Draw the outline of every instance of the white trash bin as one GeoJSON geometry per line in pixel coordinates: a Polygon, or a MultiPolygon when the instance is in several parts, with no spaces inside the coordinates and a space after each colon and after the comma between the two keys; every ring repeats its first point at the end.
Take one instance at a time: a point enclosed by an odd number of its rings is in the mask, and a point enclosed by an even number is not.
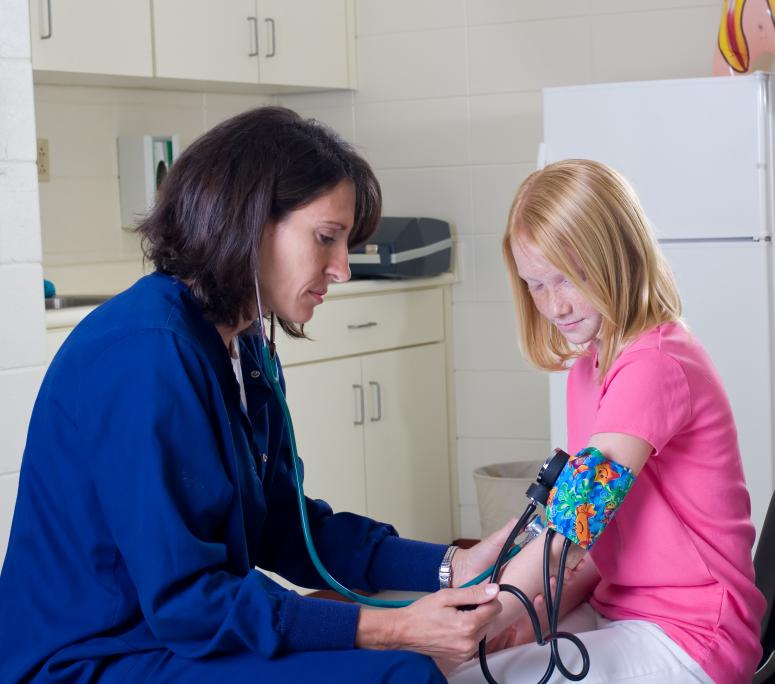
{"type": "MultiPolygon", "coordinates": [[[[529,502],[525,494],[528,487],[535,479],[544,461],[523,461],[488,465],[475,469],[473,475],[476,488],[481,527],[482,539],[499,529],[511,519],[520,516],[529,502]]],[[[539,506],[537,512],[543,512],[543,508],[539,506]]]]}

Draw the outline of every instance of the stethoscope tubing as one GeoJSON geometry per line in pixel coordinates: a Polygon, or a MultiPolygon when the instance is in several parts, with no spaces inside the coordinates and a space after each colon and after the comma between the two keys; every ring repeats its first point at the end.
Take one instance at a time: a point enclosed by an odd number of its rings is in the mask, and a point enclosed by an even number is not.
{"type": "MultiPolygon", "coordinates": [[[[382,608],[398,608],[410,605],[417,599],[397,600],[378,599],[355,593],[333,577],[325,567],[316,550],[310,529],[303,484],[303,475],[297,448],[294,429],[290,411],[279,381],[279,373],[277,369],[276,360],[271,358],[266,344],[262,344],[261,350],[263,363],[268,374],[274,395],[280,406],[289,435],[289,440],[296,483],[296,492],[305,544],[311,559],[321,577],[329,587],[344,596],[364,605],[382,608]]],[[[514,538],[518,535],[514,534],[510,539],[505,553],[501,552],[500,564],[503,565],[513,558],[521,549],[520,545],[512,545],[514,538]]],[[[492,565],[476,577],[461,586],[469,587],[480,583],[492,575],[497,565],[492,565]]],[[[520,525],[516,525],[515,530],[519,529],[520,525]]]]}
{"type": "MultiPolygon", "coordinates": [[[[538,684],[546,684],[556,667],[570,681],[581,681],[588,673],[590,664],[588,652],[579,638],[569,632],[557,632],[565,566],[571,543],[567,538],[564,542],[559,561],[556,596],[552,597],[550,581],[550,549],[555,532],[548,528],[544,545],[543,570],[544,594],[549,625],[549,635],[544,639],[535,607],[523,591],[513,585],[501,584],[500,589],[516,596],[524,606],[530,618],[538,645],[550,644],[550,656],[547,668],[538,684]],[[562,638],[569,640],[576,645],[582,655],[582,667],[580,673],[572,673],[562,663],[557,643],[562,638]]],[[[363,605],[379,608],[401,608],[410,605],[416,600],[384,600],[358,594],[346,587],[329,573],[318,554],[312,538],[303,486],[303,471],[298,453],[294,429],[289,407],[279,380],[279,369],[277,361],[270,350],[270,344],[266,338],[259,306],[259,319],[262,365],[269,378],[273,393],[280,406],[288,433],[293,468],[296,481],[296,493],[305,544],[314,566],[326,584],[341,595],[363,605]]],[[[481,582],[488,578],[490,582],[496,582],[504,565],[522,549],[514,541],[527,525],[528,520],[537,507],[532,498],[504,544],[495,563],[479,575],[462,586],[467,587],[481,582]]],[[[486,637],[479,643],[479,656],[482,673],[489,684],[497,684],[489,670],[486,659],[486,637]]]]}

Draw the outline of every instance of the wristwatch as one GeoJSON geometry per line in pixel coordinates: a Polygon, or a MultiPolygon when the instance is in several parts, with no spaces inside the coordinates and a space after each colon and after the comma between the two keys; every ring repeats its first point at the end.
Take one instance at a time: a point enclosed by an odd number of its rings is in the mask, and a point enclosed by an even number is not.
{"type": "Polygon", "coordinates": [[[452,587],[452,559],[458,547],[453,545],[448,547],[444,555],[439,568],[439,586],[443,589],[452,587]]]}

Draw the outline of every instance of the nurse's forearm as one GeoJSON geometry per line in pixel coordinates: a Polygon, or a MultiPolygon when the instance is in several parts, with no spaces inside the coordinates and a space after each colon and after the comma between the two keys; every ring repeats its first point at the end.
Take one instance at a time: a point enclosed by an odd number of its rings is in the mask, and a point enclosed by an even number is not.
{"type": "Polygon", "coordinates": [[[380,649],[391,649],[402,648],[398,642],[397,625],[390,611],[384,610],[373,610],[361,608],[359,616],[355,642],[355,646],[359,648],[380,649]]]}

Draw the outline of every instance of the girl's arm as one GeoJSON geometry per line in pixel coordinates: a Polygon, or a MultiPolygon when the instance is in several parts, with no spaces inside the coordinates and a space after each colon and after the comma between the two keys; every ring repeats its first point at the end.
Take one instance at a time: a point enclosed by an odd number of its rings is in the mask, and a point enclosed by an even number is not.
{"type": "MultiPolygon", "coordinates": [[[[505,605],[503,610],[512,610],[511,602],[517,604],[518,617],[511,623],[504,624],[505,619],[496,619],[488,632],[488,653],[518,645],[535,642],[535,635],[531,620],[520,602],[510,594],[503,592],[499,597],[505,605]]],[[[560,610],[560,619],[590,597],[600,579],[598,572],[590,556],[585,553],[573,569],[566,568],[560,610]]],[[[548,622],[542,588],[532,601],[537,612],[543,636],[548,633],[548,622]]],[[[555,577],[552,576],[551,584],[553,593],[556,587],[555,577]]]]}
{"type": "Polygon", "coordinates": [[[653,446],[642,438],[622,433],[597,433],[590,438],[589,446],[597,449],[610,460],[628,467],[637,475],[645,464],[653,450],[653,446]]]}
{"type": "MultiPolygon", "coordinates": [[[[499,583],[512,585],[520,589],[532,600],[543,595],[543,560],[546,531],[520,551],[518,555],[510,561],[501,574],[499,583]]],[[[584,550],[574,544],[569,551],[566,567],[561,609],[561,615],[567,613],[588,597],[599,579],[596,569],[584,550]]],[[[488,628],[488,638],[496,637],[509,627],[510,635],[503,647],[535,640],[534,633],[527,613],[521,601],[508,592],[500,592],[499,599],[504,608],[488,628]]],[[[552,542],[550,572],[551,577],[557,577],[560,554],[564,538],[560,535],[556,535],[552,542]]],[[[547,627],[545,609],[539,599],[541,606],[539,613],[544,631],[547,627]]]]}
{"type": "MultiPolygon", "coordinates": [[[[529,597],[537,599],[541,607],[539,614],[545,632],[547,628],[546,612],[543,601],[543,567],[544,533],[525,548],[506,566],[499,580],[501,584],[511,584],[521,589],[529,597]]],[[[599,580],[598,572],[589,558],[582,562],[587,553],[574,544],[568,554],[560,615],[564,615],[588,597],[599,580]]],[[[643,439],[622,433],[597,433],[590,438],[589,445],[596,448],[609,459],[632,469],[636,475],[641,470],[653,450],[652,446],[643,439]]],[[[494,637],[509,628],[511,635],[506,645],[534,640],[533,630],[526,611],[520,601],[512,595],[502,592],[499,597],[504,608],[487,633],[494,637]]],[[[560,551],[564,537],[556,535],[552,547],[551,575],[556,577],[560,551]]]]}

